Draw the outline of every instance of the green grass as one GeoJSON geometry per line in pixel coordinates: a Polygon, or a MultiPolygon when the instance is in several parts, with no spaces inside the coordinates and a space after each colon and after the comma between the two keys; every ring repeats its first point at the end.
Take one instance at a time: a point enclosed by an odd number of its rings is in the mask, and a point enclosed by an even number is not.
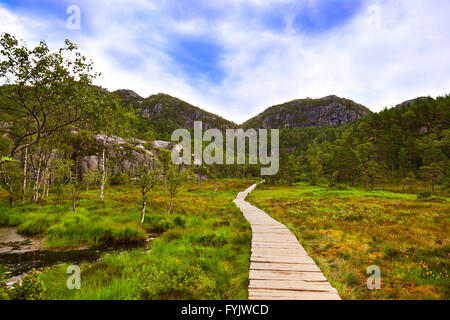
{"type": "Polygon", "coordinates": [[[249,201],[289,227],[344,299],[450,299],[450,282],[448,276],[450,265],[448,257],[450,250],[449,230],[450,216],[450,203],[443,198],[416,199],[416,195],[377,190],[373,192],[355,188],[344,190],[329,190],[325,187],[316,187],[301,185],[291,187],[262,185],[249,195],[249,201]],[[381,289],[371,291],[366,287],[367,275],[366,270],[371,264],[381,267],[381,289]]]}
{"type": "Polygon", "coordinates": [[[167,214],[168,201],[161,186],[150,200],[144,225],[138,225],[140,210],[139,194],[131,188],[109,187],[103,204],[98,199],[98,189],[82,193],[78,205],[77,216],[70,212],[70,204],[56,205],[52,204],[41,206],[29,205],[8,211],[9,219],[13,219],[19,227],[32,232],[42,230],[46,237],[46,245],[52,247],[66,247],[86,243],[94,243],[109,238],[118,240],[122,238],[134,238],[140,235],[140,230],[151,232],[163,232],[163,235],[152,241],[149,252],[139,249],[118,254],[105,254],[100,262],[81,264],[81,290],[67,290],[66,282],[69,275],[65,272],[68,266],[64,264],[44,270],[41,276],[47,289],[45,293],[45,299],[246,299],[247,295],[251,234],[249,225],[232,201],[238,192],[243,190],[255,182],[246,180],[221,180],[216,193],[214,193],[215,185],[210,182],[203,182],[201,187],[194,183],[186,185],[174,200],[172,214],[167,214]]]}

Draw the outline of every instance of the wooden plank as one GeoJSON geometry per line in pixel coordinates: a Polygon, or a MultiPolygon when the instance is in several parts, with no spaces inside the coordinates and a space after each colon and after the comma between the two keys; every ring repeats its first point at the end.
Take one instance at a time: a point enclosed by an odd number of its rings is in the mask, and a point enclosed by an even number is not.
{"type": "Polygon", "coordinates": [[[307,291],[320,292],[329,292],[336,293],[336,289],[331,286],[328,282],[308,282],[301,280],[250,280],[249,289],[259,289],[282,290],[307,291]]]}
{"type": "Polygon", "coordinates": [[[290,264],[286,263],[269,263],[255,262],[251,262],[250,267],[251,270],[268,270],[291,271],[305,271],[303,272],[312,271],[320,271],[320,269],[314,264],[306,264],[294,263],[290,264]]]}
{"type": "Polygon", "coordinates": [[[326,292],[316,292],[302,291],[280,290],[256,289],[249,289],[249,300],[340,300],[338,293],[326,292]]]}
{"type": "Polygon", "coordinates": [[[283,271],[261,270],[250,270],[249,277],[250,280],[292,280],[313,281],[327,281],[326,277],[320,272],[311,272],[289,271],[283,271]]]}
{"type": "Polygon", "coordinates": [[[275,263],[296,264],[310,264],[315,265],[315,263],[311,258],[307,257],[303,257],[303,258],[299,257],[285,256],[284,257],[280,256],[276,257],[272,256],[258,256],[252,255],[250,259],[251,262],[275,263]]]}

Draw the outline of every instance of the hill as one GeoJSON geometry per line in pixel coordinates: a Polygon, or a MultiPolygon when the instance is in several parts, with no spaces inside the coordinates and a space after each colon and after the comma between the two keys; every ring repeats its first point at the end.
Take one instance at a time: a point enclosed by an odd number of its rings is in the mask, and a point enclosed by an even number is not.
{"type": "Polygon", "coordinates": [[[148,98],[143,98],[133,91],[129,90],[118,90],[113,93],[118,95],[122,100],[124,104],[131,104],[138,112],[140,116],[138,127],[138,131],[144,131],[153,130],[157,139],[170,140],[170,133],[174,130],[180,128],[192,129],[195,121],[202,121],[204,130],[211,128],[225,129],[238,127],[235,123],[227,120],[219,116],[192,105],[179,99],[166,94],[161,93],[149,96],[148,98]]]}
{"type": "Polygon", "coordinates": [[[333,126],[352,122],[372,112],[369,109],[351,100],[332,95],[318,99],[301,99],[270,107],[260,114],[241,125],[245,128],[289,128],[326,125],[333,126]]]}

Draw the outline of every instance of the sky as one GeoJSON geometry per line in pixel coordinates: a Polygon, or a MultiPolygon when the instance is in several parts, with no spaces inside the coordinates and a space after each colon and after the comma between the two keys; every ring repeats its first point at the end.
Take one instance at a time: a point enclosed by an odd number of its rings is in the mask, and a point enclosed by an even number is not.
{"type": "Polygon", "coordinates": [[[9,32],[33,46],[43,39],[54,49],[62,47],[66,38],[76,43],[84,54],[94,61],[95,70],[103,74],[94,82],[110,90],[131,89],[144,97],[161,92],[171,95],[240,124],[270,106],[301,98],[318,98],[329,95],[345,97],[376,111],[419,96],[436,96],[450,94],[450,1],[444,0],[144,0],[0,0],[0,32],[9,32]],[[79,17],[72,9],[74,5],[79,9],[79,17]]]}

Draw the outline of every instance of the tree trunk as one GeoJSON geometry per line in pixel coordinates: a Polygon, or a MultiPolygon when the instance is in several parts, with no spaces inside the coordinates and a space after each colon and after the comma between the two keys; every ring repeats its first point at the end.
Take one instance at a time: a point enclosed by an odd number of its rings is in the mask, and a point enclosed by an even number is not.
{"type": "Polygon", "coordinates": [[[74,213],[75,214],[77,214],[76,204],[75,199],[75,197],[72,197],[72,205],[74,213]]]}
{"type": "Polygon", "coordinates": [[[141,217],[141,222],[143,225],[145,217],[146,205],[147,204],[146,200],[146,196],[143,196],[142,208],[141,217]]]}
{"type": "Polygon", "coordinates": [[[24,154],[23,167],[23,171],[22,190],[22,203],[26,202],[25,201],[25,199],[27,180],[27,174],[28,156],[28,147],[24,149],[24,154]]]}
{"type": "Polygon", "coordinates": [[[47,172],[44,172],[42,186],[43,184],[42,199],[43,199],[46,193],[47,183],[47,172]]]}
{"type": "Polygon", "coordinates": [[[172,201],[173,197],[171,194],[170,199],[170,204],[169,208],[168,213],[170,213],[172,208],[172,201]]]}
{"type": "Polygon", "coordinates": [[[50,186],[51,175],[49,174],[48,173],[48,178],[46,182],[46,184],[47,184],[45,197],[48,199],[50,186]]]}
{"type": "Polygon", "coordinates": [[[101,162],[101,169],[102,173],[101,186],[100,198],[103,202],[104,198],[104,191],[106,179],[105,159],[105,145],[103,148],[101,162]]]}
{"type": "Polygon", "coordinates": [[[39,160],[38,166],[36,170],[34,181],[33,189],[32,200],[33,202],[37,202],[38,198],[39,182],[41,173],[41,164],[39,160]]]}
{"type": "Polygon", "coordinates": [[[9,198],[10,202],[10,207],[13,208],[14,206],[14,196],[12,182],[9,186],[9,190],[10,196],[9,198]]]}

